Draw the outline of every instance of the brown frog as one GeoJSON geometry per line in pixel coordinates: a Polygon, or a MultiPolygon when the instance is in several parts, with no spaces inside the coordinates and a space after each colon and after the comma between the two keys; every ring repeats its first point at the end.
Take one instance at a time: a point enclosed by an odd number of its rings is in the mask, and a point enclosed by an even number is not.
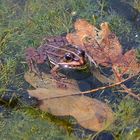
{"type": "Polygon", "coordinates": [[[56,37],[47,37],[43,39],[43,42],[41,46],[36,49],[31,47],[26,49],[26,60],[28,64],[30,71],[31,71],[39,75],[40,75],[40,73],[38,69],[37,64],[41,64],[45,63],[46,59],[53,66],[51,70],[52,77],[56,80],[58,81],[58,83],[62,84],[63,82],[62,78],[58,73],[59,70],[64,68],[65,69],[84,69],[86,65],[85,54],[85,52],[81,49],[77,47],[70,45],[66,39],[66,37],[64,36],[58,36],[56,37]]]}

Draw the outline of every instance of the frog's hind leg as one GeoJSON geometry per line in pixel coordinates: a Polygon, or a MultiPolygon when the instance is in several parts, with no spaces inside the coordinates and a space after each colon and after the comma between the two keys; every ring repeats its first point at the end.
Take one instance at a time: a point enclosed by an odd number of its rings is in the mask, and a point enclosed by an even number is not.
{"type": "Polygon", "coordinates": [[[52,65],[47,55],[46,57],[47,64],[50,70],[51,68],[52,70],[52,65]]]}

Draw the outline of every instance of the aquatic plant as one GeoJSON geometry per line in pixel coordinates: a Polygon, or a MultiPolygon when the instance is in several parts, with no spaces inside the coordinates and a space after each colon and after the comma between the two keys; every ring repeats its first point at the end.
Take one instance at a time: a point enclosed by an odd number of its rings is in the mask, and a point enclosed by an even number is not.
{"type": "Polygon", "coordinates": [[[116,109],[116,114],[115,112],[116,120],[114,124],[113,124],[111,128],[114,131],[112,131],[114,135],[117,140],[128,139],[128,140],[135,139],[139,139],[140,137],[140,135],[135,135],[135,132],[133,132],[139,130],[139,125],[138,125],[140,122],[140,118],[139,114],[140,108],[140,103],[137,101],[133,101],[135,100],[129,97],[127,97],[123,100],[122,100],[118,106],[114,105],[114,106],[116,109]]]}
{"type": "Polygon", "coordinates": [[[133,5],[135,9],[137,9],[140,13],[140,1],[138,0],[134,0],[134,1],[133,5]]]}
{"type": "MultiPolygon", "coordinates": [[[[29,86],[25,81],[23,77],[25,71],[27,71],[27,65],[25,61],[24,50],[30,46],[36,48],[44,36],[57,35],[72,31],[73,23],[76,18],[82,18],[86,19],[97,26],[102,22],[105,21],[109,22],[111,28],[121,40],[121,44],[123,44],[123,50],[129,45],[133,49],[139,42],[139,34],[136,39],[135,35],[139,31],[134,31],[134,26],[128,21],[121,16],[116,13],[113,9],[109,10],[109,3],[103,0],[98,2],[95,0],[94,1],[88,0],[57,0],[57,4],[55,0],[42,0],[38,1],[34,0],[26,1],[20,1],[2,0],[0,3],[0,65],[0,71],[1,69],[0,78],[0,89],[1,95],[6,93],[10,91],[10,94],[15,93],[16,93],[20,90],[26,90],[29,86]],[[15,89],[11,92],[11,88],[15,89]],[[131,44],[132,41],[135,44],[131,44]]],[[[16,119],[12,121],[14,117],[10,119],[8,126],[4,125],[3,126],[5,117],[1,117],[2,124],[3,128],[2,127],[3,132],[8,132],[15,139],[13,135],[13,131],[9,125],[14,126],[14,130],[18,128],[16,124],[20,123],[20,117],[17,123],[14,122],[16,119]]],[[[133,136],[130,134],[135,134],[140,131],[135,125],[134,128],[129,134],[127,133],[125,134],[123,130],[121,132],[121,139],[124,135],[133,136]]],[[[139,79],[138,77],[134,86],[133,84],[133,88],[137,93],[139,90],[139,79]]],[[[40,124],[38,120],[34,120],[33,123],[37,124],[35,127],[40,124]]],[[[24,133],[15,133],[23,136],[26,132],[24,133]]],[[[124,129],[125,126],[129,126],[127,124],[122,126],[122,130],[124,129]]],[[[129,99],[131,103],[135,102],[137,101],[129,99]]],[[[52,131],[58,131],[55,127],[52,131]]],[[[122,113],[126,109],[124,106],[122,113]]],[[[26,125],[24,130],[28,130],[31,128],[26,129],[26,125]]],[[[139,111],[136,111],[136,114],[139,114],[139,111]]],[[[47,135],[45,129],[45,132],[39,129],[47,135]]],[[[115,132],[120,132],[116,130],[112,130],[115,132]]],[[[21,102],[17,103],[22,106],[21,102]]],[[[19,113],[15,118],[20,115],[20,111],[19,113]]],[[[120,129],[119,128],[116,124],[116,128],[120,129]]],[[[28,113],[24,116],[26,118],[28,113]]],[[[40,126],[44,124],[41,122],[40,126]]],[[[52,136],[51,139],[56,138],[52,136]]],[[[136,117],[135,115],[131,118],[136,117]]],[[[32,135],[34,131],[30,134],[32,135]]],[[[28,122],[28,118],[26,121],[28,122]]],[[[36,133],[37,135],[39,131],[36,133]]],[[[46,121],[43,122],[47,123],[46,121]]]]}
{"type": "MultiPolygon", "coordinates": [[[[6,113],[0,113],[0,131],[1,139],[9,140],[10,139],[16,139],[14,140],[24,139],[28,140],[33,139],[39,139],[46,140],[44,139],[53,140],[59,139],[64,140],[76,140],[76,139],[72,134],[70,135],[63,130],[65,129],[59,128],[55,125],[45,120],[46,119],[39,118],[39,114],[37,117],[33,117],[33,115],[29,115],[29,112],[27,115],[27,111],[21,110],[18,111],[14,111],[10,112],[9,116],[5,117],[6,113]]],[[[35,110],[34,111],[35,113],[35,110]]]]}

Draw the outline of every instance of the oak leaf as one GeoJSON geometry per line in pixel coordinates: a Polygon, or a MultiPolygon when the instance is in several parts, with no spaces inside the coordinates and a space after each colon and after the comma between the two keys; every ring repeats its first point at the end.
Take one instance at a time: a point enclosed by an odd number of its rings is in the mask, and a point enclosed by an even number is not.
{"type": "Polygon", "coordinates": [[[97,33],[98,29],[93,25],[87,22],[87,21],[83,19],[79,19],[74,23],[74,27],[76,31],[77,32],[67,34],[67,35],[66,37],[70,44],[74,44],[74,45],[82,47],[84,46],[84,41],[83,43],[84,38],[89,37],[95,37],[97,33]]]}
{"type": "Polygon", "coordinates": [[[137,75],[140,71],[140,64],[137,60],[136,55],[136,51],[137,50],[134,49],[130,50],[127,52],[119,59],[118,60],[117,62],[113,64],[112,68],[114,69],[116,74],[120,77],[121,77],[125,74],[128,74],[129,76],[130,77],[134,75],[137,75]]]}
{"type": "Polygon", "coordinates": [[[75,32],[67,34],[67,36],[66,37],[69,43],[82,48],[90,58],[97,62],[96,63],[101,65],[104,66],[111,67],[114,62],[117,61],[118,57],[121,57],[122,55],[122,48],[118,39],[114,33],[112,33],[107,22],[101,23],[100,28],[101,29],[97,29],[94,25],[89,24],[87,21],[83,20],[79,20],[75,22],[75,32]]]}

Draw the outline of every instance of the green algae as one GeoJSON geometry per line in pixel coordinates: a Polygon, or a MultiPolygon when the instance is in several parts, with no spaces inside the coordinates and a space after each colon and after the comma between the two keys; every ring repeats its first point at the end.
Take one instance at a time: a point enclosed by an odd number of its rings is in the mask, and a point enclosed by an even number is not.
{"type": "Polygon", "coordinates": [[[120,103],[119,105],[115,105],[115,113],[116,119],[114,123],[110,128],[114,135],[117,140],[124,140],[132,138],[136,137],[134,138],[136,139],[140,137],[140,135],[136,133],[135,134],[135,130],[137,132],[139,131],[140,117],[140,102],[135,100],[130,97],[125,97],[120,103]]]}
{"type": "Polygon", "coordinates": [[[76,139],[72,134],[70,135],[63,129],[59,127],[58,127],[54,124],[51,123],[40,117],[34,117],[30,115],[27,115],[24,111],[20,110],[21,111],[13,111],[6,115],[4,113],[0,113],[0,131],[1,139],[10,140],[8,139],[15,140],[53,140],[76,140],[76,139]]]}
{"type": "MultiPolygon", "coordinates": [[[[24,53],[26,48],[31,47],[36,47],[40,45],[42,40],[44,36],[55,35],[59,35],[71,31],[73,27],[73,23],[76,18],[84,18],[98,26],[102,22],[107,21],[110,25],[112,30],[119,38],[124,49],[130,42],[134,41],[136,45],[140,43],[140,38],[137,31],[133,31],[134,28],[132,24],[123,17],[119,15],[114,11],[108,12],[109,5],[108,1],[102,0],[92,2],[91,0],[58,0],[57,2],[54,0],[28,0],[21,5],[17,2],[13,3],[13,0],[1,0],[0,3],[0,72],[0,94],[3,95],[12,90],[9,88],[13,87],[16,89],[10,94],[17,92],[21,89],[26,89],[30,86],[26,84],[26,83],[23,77],[24,73],[28,70],[27,65],[25,61],[25,57],[24,53]]],[[[23,110],[16,110],[12,111],[9,115],[3,115],[3,113],[0,114],[0,132],[1,138],[6,140],[13,139],[21,139],[26,140],[35,139],[53,139],[77,139],[72,135],[68,136],[72,131],[72,127],[68,120],[62,120],[55,117],[39,111],[35,109],[26,108],[23,110]]],[[[134,100],[129,98],[130,99],[124,99],[119,105],[119,106],[115,104],[115,109],[117,119],[115,124],[110,131],[112,131],[116,139],[134,139],[138,136],[139,128],[138,124],[140,119],[139,114],[140,111],[138,102],[134,100]],[[126,130],[127,127],[130,130],[126,130]]],[[[5,102],[6,106],[10,106],[10,101],[5,102]]],[[[16,101],[20,103],[20,107],[23,107],[22,102],[16,101]]],[[[140,91],[138,86],[135,91],[140,91]]],[[[138,52],[138,60],[139,58],[139,50],[138,52]]]]}

